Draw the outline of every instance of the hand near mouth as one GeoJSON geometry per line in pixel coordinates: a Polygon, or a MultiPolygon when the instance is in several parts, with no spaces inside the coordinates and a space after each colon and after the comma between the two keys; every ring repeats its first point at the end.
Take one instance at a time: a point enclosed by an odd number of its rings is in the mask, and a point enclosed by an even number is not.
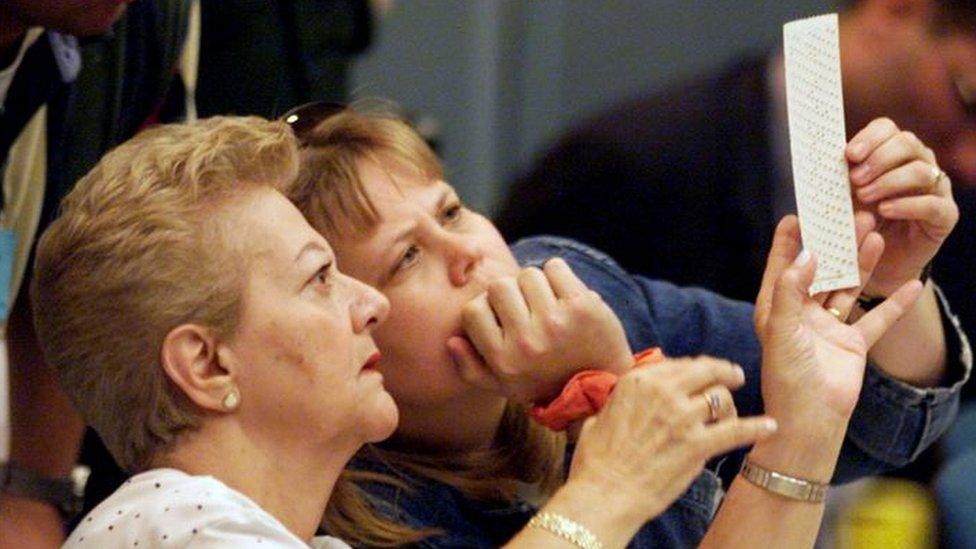
{"type": "Polygon", "coordinates": [[[621,323],[599,295],[588,288],[572,271],[565,261],[557,258],[547,262],[542,269],[525,268],[515,277],[505,277],[491,282],[484,293],[467,304],[462,313],[462,327],[467,337],[455,336],[447,340],[448,349],[464,380],[524,402],[538,402],[554,397],[569,377],[582,369],[598,369],[622,373],[632,365],[632,355],[621,323]]]}

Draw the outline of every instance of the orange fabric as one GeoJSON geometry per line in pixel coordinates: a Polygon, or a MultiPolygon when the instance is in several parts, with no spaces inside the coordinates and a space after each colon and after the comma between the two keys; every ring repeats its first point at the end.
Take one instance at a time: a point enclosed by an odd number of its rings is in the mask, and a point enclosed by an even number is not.
{"type": "MultiPolygon", "coordinates": [[[[618,380],[618,376],[609,372],[597,370],[585,370],[577,373],[567,382],[559,396],[546,405],[535,405],[531,410],[531,416],[537,421],[550,429],[559,431],[565,429],[574,422],[593,415],[600,411],[609,398],[618,380]]],[[[634,355],[634,367],[660,362],[665,358],[660,348],[652,347],[634,355]]]]}

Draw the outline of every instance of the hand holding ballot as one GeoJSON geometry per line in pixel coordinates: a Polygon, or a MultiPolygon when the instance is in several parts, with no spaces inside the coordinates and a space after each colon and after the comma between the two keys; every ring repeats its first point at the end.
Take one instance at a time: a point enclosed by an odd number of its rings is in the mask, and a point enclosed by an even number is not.
{"type": "Polygon", "coordinates": [[[856,135],[847,145],[845,153],[850,165],[850,174],[855,210],[867,210],[876,215],[878,233],[885,239],[885,250],[863,292],[867,296],[888,296],[907,281],[919,278],[927,264],[931,261],[959,219],[959,210],[953,199],[949,178],[939,167],[934,153],[911,132],[900,130],[894,122],[884,117],[873,121],[856,135]]]}

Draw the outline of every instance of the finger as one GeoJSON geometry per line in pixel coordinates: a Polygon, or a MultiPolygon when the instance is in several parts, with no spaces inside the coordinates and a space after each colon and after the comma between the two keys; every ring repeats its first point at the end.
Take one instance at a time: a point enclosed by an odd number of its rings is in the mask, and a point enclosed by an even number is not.
{"type": "Polygon", "coordinates": [[[937,194],[941,186],[940,181],[943,177],[937,167],[933,173],[933,165],[920,160],[915,160],[892,170],[882,175],[869,184],[856,191],[859,200],[867,205],[887,198],[910,195],[937,194]]]}
{"type": "Polygon", "coordinates": [[[898,127],[893,121],[887,118],[878,118],[871,122],[851,139],[844,151],[849,162],[856,163],[861,163],[880,145],[898,132],[898,127]]]}
{"type": "Polygon", "coordinates": [[[859,248],[858,261],[860,283],[858,287],[832,293],[823,305],[828,311],[832,310],[837,312],[836,317],[843,322],[847,319],[856,302],[857,298],[864,286],[868,281],[881,258],[884,250],[884,239],[878,232],[871,232],[866,237],[859,248]]]}
{"type": "MultiPolygon", "coordinates": [[[[706,388],[718,384],[733,388],[740,387],[744,382],[744,372],[740,366],[725,360],[706,356],[665,361],[670,371],[665,371],[663,375],[674,375],[676,389],[683,394],[688,395],[700,392],[706,388]]],[[[646,371],[660,372],[657,365],[653,370],[646,371]]]]}
{"type": "Polygon", "coordinates": [[[951,199],[930,195],[896,198],[881,202],[878,207],[878,212],[883,218],[891,220],[911,220],[923,222],[932,228],[938,228],[942,230],[937,234],[928,234],[934,238],[944,238],[959,219],[959,213],[958,206],[951,199]]]}
{"type": "Polygon", "coordinates": [[[775,231],[773,239],[756,304],[754,320],[757,331],[761,331],[764,329],[772,302],[772,297],[775,284],[781,274],[793,261],[797,256],[800,246],[800,235],[798,218],[794,215],[787,215],[781,219],[775,231]]]}
{"type": "Polygon", "coordinates": [[[929,149],[911,132],[902,131],[896,133],[880,144],[861,162],[853,166],[850,175],[851,182],[856,187],[866,186],[881,176],[901,166],[917,160],[934,164],[934,157],[929,149]]]}
{"type": "Polygon", "coordinates": [[[860,210],[854,212],[854,217],[856,237],[858,248],[860,248],[868,234],[875,230],[877,223],[875,216],[871,212],[864,210],[860,210]]]}
{"type": "Polygon", "coordinates": [[[773,418],[766,416],[758,416],[745,418],[731,417],[706,426],[696,435],[695,444],[698,454],[706,459],[723,454],[740,447],[749,445],[767,438],[776,432],[778,425],[773,418]]]}
{"type": "Polygon", "coordinates": [[[526,268],[521,271],[517,279],[520,288],[531,315],[540,315],[554,309],[557,303],[555,294],[545,274],[540,270],[536,268],[526,268]]]}
{"type": "Polygon", "coordinates": [[[489,284],[487,290],[487,298],[489,304],[500,322],[503,338],[506,334],[521,330],[529,321],[529,310],[518,284],[514,278],[506,277],[494,281],[489,284]]]}
{"type": "Polygon", "coordinates": [[[697,394],[691,395],[692,419],[693,423],[712,423],[736,415],[736,409],[731,392],[728,387],[721,385],[714,385],[697,394]]]}
{"type": "Polygon", "coordinates": [[[448,351],[462,380],[472,385],[488,390],[497,392],[501,390],[502,384],[492,373],[490,369],[469,340],[463,337],[453,336],[447,340],[448,351]]]}
{"type": "Polygon", "coordinates": [[[861,334],[868,346],[872,347],[897,320],[915,303],[923,288],[923,284],[917,280],[912,280],[901,287],[886,300],[866,314],[853,325],[861,334]]]}
{"type": "Polygon", "coordinates": [[[542,268],[557,298],[562,299],[573,297],[588,291],[588,287],[578,278],[566,262],[560,258],[553,258],[546,262],[542,268]]]}
{"type": "Polygon", "coordinates": [[[809,296],[809,288],[813,281],[816,265],[816,259],[807,249],[800,253],[789,267],[783,272],[775,283],[769,317],[765,327],[767,331],[775,324],[776,329],[787,330],[795,329],[799,325],[803,306],[809,296]]]}
{"type": "Polygon", "coordinates": [[[479,353],[490,361],[496,350],[501,348],[503,341],[502,331],[496,320],[494,313],[487,300],[487,294],[482,294],[463,306],[462,313],[462,327],[479,353]]]}

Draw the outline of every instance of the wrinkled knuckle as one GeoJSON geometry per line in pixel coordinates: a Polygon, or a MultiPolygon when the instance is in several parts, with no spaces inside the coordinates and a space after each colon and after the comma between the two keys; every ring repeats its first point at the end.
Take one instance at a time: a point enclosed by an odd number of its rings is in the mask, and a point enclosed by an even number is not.
{"type": "Polygon", "coordinates": [[[515,343],[521,355],[530,360],[535,360],[541,358],[546,352],[545,346],[534,338],[528,335],[523,334],[515,338],[515,343]]]}
{"type": "Polygon", "coordinates": [[[570,323],[568,318],[561,314],[552,313],[545,316],[542,325],[546,335],[554,339],[560,339],[566,336],[570,329],[570,323]]]}
{"type": "Polygon", "coordinates": [[[897,131],[898,127],[896,123],[890,118],[885,116],[877,118],[876,122],[878,126],[884,129],[897,131]]]}

